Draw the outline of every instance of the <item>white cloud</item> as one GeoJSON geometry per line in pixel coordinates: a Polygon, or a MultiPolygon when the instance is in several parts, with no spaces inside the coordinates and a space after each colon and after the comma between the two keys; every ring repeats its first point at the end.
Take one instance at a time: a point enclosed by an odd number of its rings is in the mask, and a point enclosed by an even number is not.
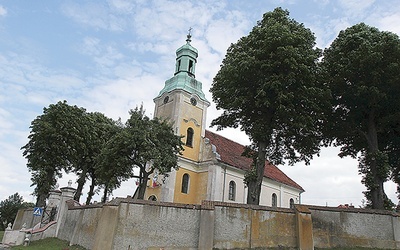
{"type": "Polygon", "coordinates": [[[0,16],[6,16],[7,15],[7,11],[1,4],[0,6],[0,16]]]}
{"type": "Polygon", "coordinates": [[[97,29],[101,29],[115,31],[123,31],[126,25],[125,20],[111,13],[109,8],[103,4],[99,2],[88,2],[84,4],[80,4],[69,2],[62,5],[62,10],[65,15],[71,18],[75,21],[84,25],[93,27],[97,29]]]}
{"type": "Polygon", "coordinates": [[[135,2],[137,5],[139,1],[121,0],[108,0],[108,3],[111,8],[114,9],[119,12],[126,13],[132,12],[135,6],[135,2]]]}
{"type": "Polygon", "coordinates": [[[374,4],[375,0],[339,0],[338,2],[342,7],[345,12],[351,15],[360,15],[364,13],[365,15],[365,11],[374,4]]]}
{"type": "Polygon", "coordinates": [[[243,36],[248,34],[252,28],[249,21],[245,19],[241,12],[233,11],[235,12],[228,12],[223,18],[215,20],[206,27],[205,36],[211,48],[225,55],[225,53],[230,44],[234,41],[235,42],[243,36]]]}
{"type": "Polygon", "coordinates": [[[389,15],[381,18],[378,24],[378,26],[381,30],[385,30],[393,32],[398,34],[399,36],[400,34],[400,25],[399,27],[400,19],[400,13],[395,13],[390,15],[389,15]]]}
{"type": "MultiPolygon", "coordinates": [[[[367,24],[372,25],[378,28],[382,31],[388,31],[396,33],[400,36],[400,26],[398,25],[400,22],[400,6],[394,6],[390,8],[385,8],[382,6],[372,15],[367,19],[367,24]]],[[[384,6],[386,7],[389,5],[384,6]]]]}

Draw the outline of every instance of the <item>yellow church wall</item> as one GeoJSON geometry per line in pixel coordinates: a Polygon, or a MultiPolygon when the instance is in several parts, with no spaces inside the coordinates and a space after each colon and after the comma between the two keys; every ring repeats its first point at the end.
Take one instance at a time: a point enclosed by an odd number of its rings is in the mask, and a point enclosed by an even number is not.
{"type": "Polygon", "coordinates": [[[207,190],[207,186],[208,172],[197,172],[186,169],[181,168],[176,172],[176,177],[174,197],[174,202],[179,203],[200,204],[202,200],[206,199],[207,190]],[[188,193],[182,193],[182,180],[184,174],[189,174],[189,186],[188,193]]]}
{"type": "Polygon", "coordinates": [[[186,134],[189,127],[193,129],[194,133],[193,138],[193,143],[192,147],[184,145],[185,150],[183,152],[184,157],[195,161],[199,161],[199,156],[201,136],[201,126],[203,113],[201,109],[190,104],[191,103],[187,103],[182,107],[183,118],[180,125],[180,134],[184,136],[182,140],[185,145],[186,141],[186,134]]]}
{"type": "Polygon", "coordinates": [[[168,102],[170,103],[163,104],[157,107],[158,110],[156,111],[158,115],[156,116],[159,117],[161,119],[166,119],[172,122],[174,121],[172,120],[171,119],[171,114],[173,114],[174,106],[172,102],[168,102]]]}

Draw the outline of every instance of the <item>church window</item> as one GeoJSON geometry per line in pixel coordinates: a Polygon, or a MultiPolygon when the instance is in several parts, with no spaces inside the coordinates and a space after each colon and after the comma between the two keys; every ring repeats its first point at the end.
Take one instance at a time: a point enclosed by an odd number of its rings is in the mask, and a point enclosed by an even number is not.
{"type": "Polygon", "coordinates": [[[293,210],[294,206],[294,201],[291,197],[289,204],[290,202],[290,208],[292,208],[293,210]]]}
{"type": "Polygon", "coordinates": [[[186,141],[186,146],[193,147],[193,140],[194,130],[192,128],[188,128],[187,130],[186,141]]]}
{"type": "Polygon", "coordinates": [[[149,196],[148,200],[153,201],[157,201],[157,199],[155,195],[150,195],[152,196],[149,196]]]}
{"type": "Polygon", "coordinates": [[[191,73],[193,73],[193,61],[191,60],[189,60],[189,64],[188,71],[191,73]]]}
{"type": "Polygon", "coordinates": [[[236,183],[234,181],[230,181],[229,184],[229,192],[228,199],[232,201],[235,201],[236,191],[236,183]]]}
{"type": "Polygon", "coordinates": [[[190,100],[191,104],[194,106],[198,105],[197,104],[197,102],[196,98],[192,97],[190,100]]]}
{"type": "Polygon", "coordinates": [[[181,192],[187,194],[188,194],[189,188],[189,178],[190,180],[189,174],[185,173],[182,178],[182,183],[181,192]]]}
{"type": "Polygon", "coordinates": [[[176,67],[176,72],[179,72],[180,70],[181,60],[178,60],[176,67]]]}
{"type": "Polygon", "coordinates": [[[272,195],[272,207],[277,207],[277,196],[274,192],[272,195]]]}
{"type": "Polygon", "coordinates": [[[167,96],[165,97],[163,103],[164,101],[164,104],[168,103],[169,99],[169,96],[167,96]]]}

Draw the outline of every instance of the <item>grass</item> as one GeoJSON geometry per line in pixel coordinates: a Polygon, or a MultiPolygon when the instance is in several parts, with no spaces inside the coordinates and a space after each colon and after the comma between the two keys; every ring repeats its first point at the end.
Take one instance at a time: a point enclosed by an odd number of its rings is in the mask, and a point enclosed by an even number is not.
{"type": "MultiPolygon", "coordinates": [[[[56,238],[48,238],[40,240],[31,242],[29,246],[15,246],[10,249],[13,250],[86,250],[86,249],[80,246],[75,245],[73,246],[69,246],[69,242],[68,241],[64,241],[56,238]]],[[[330,248],[330,250],[379,250],[383,250],[385,249],[372,248],[350,247],[345,248],[341,247],[342,248],[330,248]]],[[[4,231],[0,231],[0,241],[4,235],[4,231]]],[[[319,250],[329,250],[329,249],[316,248],[314,249],[319,250]]]]}
{"type": "MultiPolygon", "coordinates": [[[[339,247],[337,248],[329,248],[329,249],[330,250],[358,250],[386,250],[388,249],[375,248],[371,248],[355,247],[348,247],[342,248],[344,247],[339,247]]],[[[324,248],[315,248],[315,250],[328,250],[328,249],[324,248]]]]}
{"type": "Polygon", "coordinates": [[[71,246],[69,246],[69,242],[55,238],[47,238],[40,240],[31,242],[29,246],[15,246],[10,248],[13,250],[86,250],[86,249],[80,246],[75,245],[71,246]]]}

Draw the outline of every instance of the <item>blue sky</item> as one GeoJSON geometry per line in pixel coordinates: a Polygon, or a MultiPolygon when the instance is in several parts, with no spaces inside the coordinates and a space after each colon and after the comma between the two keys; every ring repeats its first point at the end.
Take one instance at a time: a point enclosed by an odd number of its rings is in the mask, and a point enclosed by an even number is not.
{"type": "MultiPolygon", "coordinates": [[[[44,0],[38,1],[0,0],[0,201],[17,191],[28,201],[33,201],[30,176],[20,148],[27,143],[30,122],[42,113],[44,107],[62,100],[67,100],[69,104],[83,107],[90,111],[98,111],[114,119],[120,118],[125,122],[129,110],[143,103],[148,116],[152,116],[154,106],[152,100],[164,86],[164,81],[173,76],[175,63],[175,50],[185,43],[187,31],[192,26],[192,45],[199,50],[196,78],[201,81],[207,98],[211,100],[209,89],[229,45],[248,33],[265,12],[272,11],[276,6],[290,10],[290,16],[312,30],[316,35],[318,48],[325,48],[334,40],[339,31],[358,23],[363,22],[375,27],[400,34],[400,6],[397,0],[284,0],[178,1],[154,0],[64,1],[44,0]]],[[[302,196],[302,203],[335,206],[346,203],[361,204],[364,189],[357,168],[357,161],[347,158],[341,159],[337,156],[338,148],[323,149],[321,156],[312,161],[311,165],[279,166],[284,172],[301,185],[306,191],[302,196]]],[[[244,144],[248,143],[246,136],[236,130],[224,130],[221,134],[244,144]]],[[[131,180],[114,192],[113,196],[124,196],[133,194],[135,186],[131,180]]],[[[389,183],[385,186],[388,195],[396,204],[395,184],[389,183]]],[[[213,103],[208,111],[207,123],[217,117],[219,113],[213,103]]],[[[65,186],[70,178],[75,182],[75,176],[66,176],[59,181],[60,186],[65,186]]]]}

